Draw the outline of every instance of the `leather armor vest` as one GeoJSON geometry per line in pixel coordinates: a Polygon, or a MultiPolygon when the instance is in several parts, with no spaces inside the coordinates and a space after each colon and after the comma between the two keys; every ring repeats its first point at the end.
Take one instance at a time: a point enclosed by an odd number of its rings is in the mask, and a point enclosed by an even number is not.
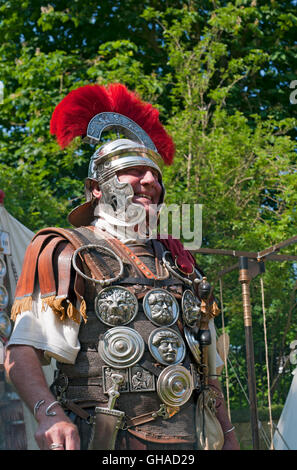
{"type": "MultiPolygon", "coordinates": [[[[183,282],[167,272],[167,278],[162,280],[147,279],[138,272],[133,265],[126,262],[123,275],[114,285],[126,288],[138,298],[138,309],[136,317],[124,326],[137,332],[144,339],[144,352],[139,362],[130,367],[118,369],[107,365],[99,351],[99,343],[107,331],[111,331],[113,327],[106,324],[98,318],[94,308],[95,298],[102,289],[101,285],[85,280],[85,298],[87,305],[87,323],[82,322],[79,331],[79,340],[81,347],[74,365],[61,363],[57,364],[61,377],[67,377],[67,387],[63,395],[78,404],[88,402],[93,402],[100,406],[107,406],[108,398],[106,391],[108,384],[108,373],[112,370],[116,370],[125,376],[125,380],[120,389],[120,395],[116,403],[116,408],[125,412],[128,418],[132,418],[151,412],[160,410],[161,401],[156,390],[157,375],[165,369],[166,365],[158,363],[152,355],[150,350],[149,339],[152,332],[158,328],[147,316],[144,311],[143,302],[146,293],[155,288],[161,288],[172,294],[179,304],[179,318],[169,328],[183,337],[185,348],[185,355],[181,364],[197,377],[197,371],[194,358],[191,354],[183,334],[183,327],[181,303],[183,292],[189,288],[183,282]],[[140,380],[143,376],[147,378],[145,382],[140,380]]],[[[195,414],[195,389],[191,397],[185,404],[181,406],[179,412],[169,419],[164,419],[160,417],[153,421],[131,427],[130,431],[140,437],[153,442],[194,442],[196,438],[194,418],[195,414]]],[[[150,240],[145,243],[136,243],[128,246],[146,266],[156,275],[162,279],[166,273],[161,261],[164,248],[160,241],[150,240]]],[[[95,256],[99,268],[106,277],[112,277],[119,269],[116,259],[107,253],[103,251],[95,256]]],[[[84,228],[80,228],[75,231],[86,244],[94,244],[111,248],[105,239],[98,238],[97,231],[84,228]]],[[[87,267],[83,262],[84,273],[92,276],[87,267]]]]}

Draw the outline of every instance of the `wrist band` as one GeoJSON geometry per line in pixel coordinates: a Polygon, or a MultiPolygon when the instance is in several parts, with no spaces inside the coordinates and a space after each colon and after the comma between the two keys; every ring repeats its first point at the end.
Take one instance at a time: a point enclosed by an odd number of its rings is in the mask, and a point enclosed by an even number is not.
{"type": "Polygon", "coordinates": [[[33,413],[34,417],[36,417],[37,412],[40,407],[44,402],[45,404],[45,400],[39,400],[39,402],[38,400],[34,406],[33,413]]]}
{"type": "MultiPolygon", "coordinates": [[[[46,416],[55,416],[56,414],[57,413],[53,411],[49,411],[56,405],[60,405],[59,401],[54,401],[47,407],[45,412],[46,416]]],[[[37,412],[41,406],[41,405],[45,403],[45,400],[41,399],[43,400],[38,400],[34,406],[33,413],[35,418],[37,413],[37,412]]]]}
{"type": "Polygon", "coordinates": [[[234,426],[228,430],[223,433],[226,434],[233,431],[235,428],[235,426],[234,426]]]}
{"type": "Polygon", "coordinates": [[[48,416],[55,416],[56,414],[56,412],[52,411],[50,411],[52,407],[53,407],[58,404],[59,405],[60,405],[59,401],[55,401],[51,403],[47,408],[45,414],[48,416]]]}

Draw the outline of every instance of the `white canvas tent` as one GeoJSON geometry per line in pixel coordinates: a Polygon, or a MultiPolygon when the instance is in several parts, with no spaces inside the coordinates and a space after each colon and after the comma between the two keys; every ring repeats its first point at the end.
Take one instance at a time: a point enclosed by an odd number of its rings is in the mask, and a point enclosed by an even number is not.
{"type": "MultiPolygon", "coordinates": [[[[4,195],[2,191],[0,191],[0,236],[2,236],[2,246],[4,245],[5,249],[1,252],[1,256],[4,256],[7,269],[7,285],[11,304],[12,303],[14,296],[17,280],[21,273],[22,265],[26,249],[34,234],[34,233],[22,224],[7,211],[4,206],[4,195]]],[[[34,438],[34,434],[36,427],[36,422],[32,415],[25,405],[23,403],[23,412],[26,431],[27,449],[30,450],[37,450],[38,448],[34,438]]],[[[48,383],[52,382],[54,371],[54,364],[52,364],[43,368],[48,383]]]]}
{"type": "Polygon", "coordinates": [[[14,218],[5,208],[3,202],[0,201],[0,230],[9,234],[9,250],[10,254],[7,254],[6,259],[9,283],[10,297],[12,299],[15,291],[17,279],[21,272],[22,265],[25,252],[28,245],[34,235],[34,233],[14,218]]]}
{"type": "Polygon", "coordinates": [[[278,423],[276,431],[274,435],[274,446],[275,450],[297,450],[297,435],[296,431],[297,415],[297,368],[293,372],[293,377],[292,381],[287,398],[278,423]]]}

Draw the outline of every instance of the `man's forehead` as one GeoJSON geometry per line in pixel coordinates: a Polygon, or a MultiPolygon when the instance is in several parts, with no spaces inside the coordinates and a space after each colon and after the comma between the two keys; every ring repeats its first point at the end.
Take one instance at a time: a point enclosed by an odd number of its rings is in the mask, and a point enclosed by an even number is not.
{"type": "Polygon", "coordinates": [[[150,171],[155,174],[160,175],[160,174],[156,168],[146,165],[136,165],[134,166],[130,166],[128,167],[117,171],[117,175],[121,175],[135,173],[139,173],[139,174],[143,173],[147,171],[150,171]]]}

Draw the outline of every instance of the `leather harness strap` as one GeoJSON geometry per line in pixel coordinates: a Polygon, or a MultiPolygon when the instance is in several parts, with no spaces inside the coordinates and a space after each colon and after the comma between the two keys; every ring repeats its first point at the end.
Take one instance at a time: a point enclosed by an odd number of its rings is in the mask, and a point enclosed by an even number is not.
{"type": "Polygon", "coordinates": [[[56,284],[54,272],[53,267],[53,254],[59,243],[63,241],[63,237],[53,237],[48,243],[42,251],[39,257],[38,262],[38,275],[39,283],[41,294],[41,298],[45,297],[54,296],[56,295],[56,284]]]}
{"type": "Polygon", "coordinates": [[[67,298],[70,292],[71,282],[71,278],[72,258],[74,250],[71,244],[66,242],[64,242],[59,244],[56,251],[55,256],[54,266],[57,266],[58,287],[57,292],[57,298],[67,298]]]}
{"type": "Polygon", "coordinates": [[[87,228],[93,231],[99,231],[101,235],[105,240],[117,253],[119,255],[130,264],[132,264],[141,277],[145,276],[143,277],[150,279],[156,279],[156,277],[143,262],[139,259],[137,255],[118,239],[116,238],[107,237],[105,232],[93,226],[87,227],[87,228]]]}
{"type": "MultiPolygon", "coordinates": [[[[81,247],[84,243],[84,239],[83,235],[79,234],[73,230],[58,228],[47,228],[39,231],[38,234],[45,234],[50,233],[53,235],[58,235],[62,236],[72,244],[75,250],[81,247]]],[[[85,262],[88,266],[91,272],[93,272],[94,276],[99,279],[103,279],[104,278],[103,274],[96,263],[94,261],[92,257],[88,252],[83,257],[85,262]]],[[[85,245],[90,244],[86,238],[85,245]]]]}
{"type": "Polygon", "coordinates": [[[20,299],[25,296],[29,296],[33,294],[34,290],[35,278],[37,267],[37,263],[40,251],[48,241],[52,238],[53,234],[45,234],[37,238],[33,238],[32,242],[28,247],[25,254],[24,261],[24,267],[28,267],[28,269],[23,269],[16,287],[15,298],[20,299]]]}
{"type": "Polygon", "coordinates": [[[157,278],[151,271],[138,257],[129,247],[123,244],[120,240],[114,239],[115,244],[119,246],[125,252],[128,257],[129,260],[140,271],[145,278],[150,279],[157,279],[157,278]]]}
{"type": "MultiPolygon", "coordinates": [[[[17,314],[31,307],[26,299],[31,301],[34,290],[35,279],[37,272],[40,286],[41,296],[49,306],[58,305],[64,298],[73,306],[72,313],[76,307],[75,294],[81,305],[80,311],[86,322],[86,307],[84,299],[85,285],[83,277],[72,269],[72,259],[74,251],[85,245],[86,249],[78,253],[77,262],[80,267],[84,261],[93,278],[104,280],[109,277],[111,266],[97,252],[95,256],[87,247],[90,243],[87,232],[99,232],[101,238],[113,251],[119,255],[124,262],[133,268],[132,274],[126,278],[127,284],[143,284],[163,287],[172,285],[172,281],[164,277],[164,271],[161,267],[162,253],[160,243],[152,240],[154,256],[148,249],[146,255],[155,257],[157,276],[152,272],[129,247],[123,244],[120,240],[106,236],[104,232],[93,226],[73,230],[52,227],[40,230],[33,238],[26,252],[23,270],[16,289],[16,296],[12,311],[12,319],[14,320],[17,314]],[[105,268],[105,274],[101,271],[105,268]],[[56,298],[57,302],[53,303],[56,298]]],[[[79,321],[79,317],[75,314],[75,321],[79,321]]],[[[180,283],[175,280],[175,284],[180,283]]]]}

